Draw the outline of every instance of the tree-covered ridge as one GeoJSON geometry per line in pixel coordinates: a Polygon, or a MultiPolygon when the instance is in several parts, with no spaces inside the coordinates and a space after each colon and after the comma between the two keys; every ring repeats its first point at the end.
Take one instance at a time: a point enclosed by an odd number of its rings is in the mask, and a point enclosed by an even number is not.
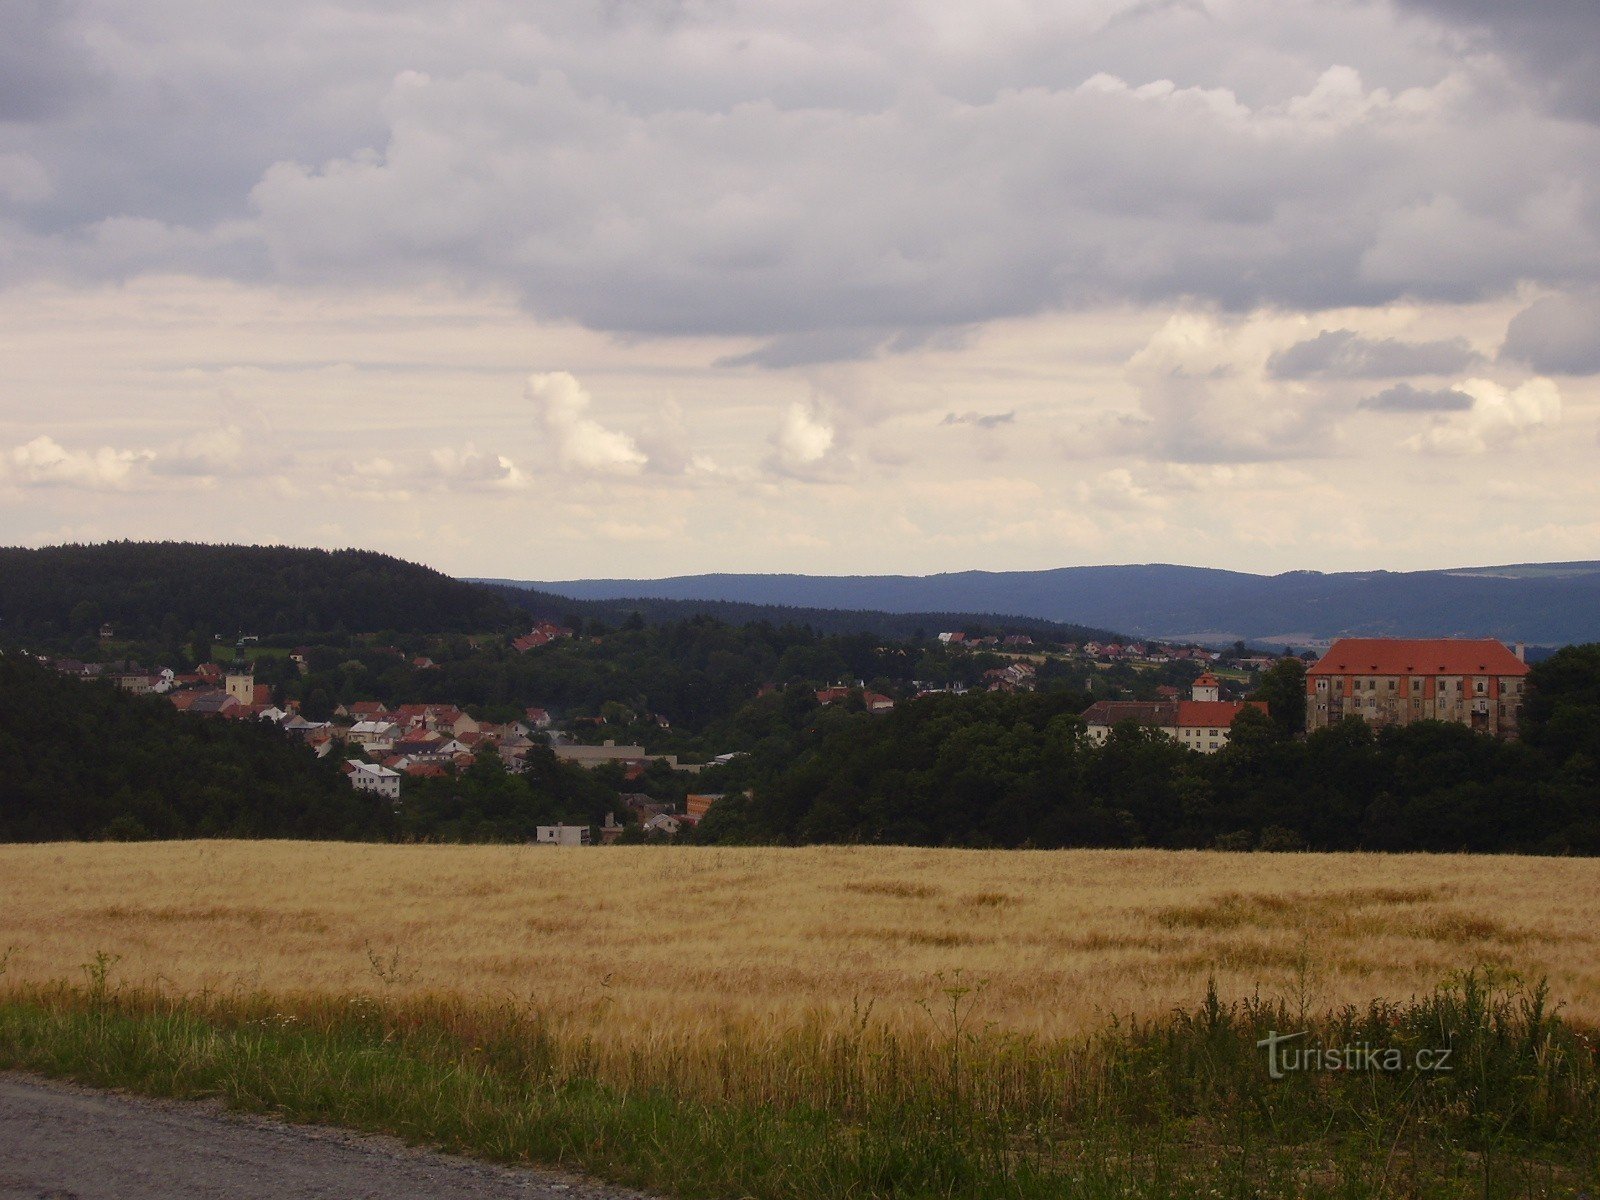
{"type": "Polygon", "coordinates": [[[523,618],[496,593],[413,563],[371,551],[127,541],[36,549],[0,548],[0,632],[13,646],[38,641],[60,646],[95,637],[103,623],[120,639],[185,644],[194,634],[263,637],[319,631],[469,632],[507,628],[523,618]]]}
{"type": "Polygon", "coordinates": [[[1042,620],[961,613],[900,614],[667,600],[582,601],[513,585],[462,581],[421,565],[373,551],[187,543],[122,542],[37,548],[0,548],[0,645],[92,657],[103,625],[110,627],[115,645],[140,653],[173,656],[203,639],[233,640],[245,634],[265,640],[313,642],[320,637],[381,633],[402,636],[507,632],[535,617],[559,616],[575,624],[622,624],[636,615],[647,624],[670,624],[706,614],[732,624],[808,625],[818,633],[864,633],[903,639],[920,630],[930,638],[943,629],[1029,634],[1040,639],[1112,640],[1112,633],[1042,620]]]}
{"type": "Polygon", "coordinates": [[[709,774],[702,787],[750,793],[717,806],[698,831],[706,841],[898,843],[975,846],[1063,846],[1569,853],[1600,854],[1600,646],[1571,647],[1533,669],[1523,741],[1504,743],[1443,722],[1375,730],[1356,717],[1300,740],[1268,716],[1248,711],[1235,722],[1231,744],[1213,755],[1196,755],[1157,733],[1130,724],[1115,730],[1104,748],[1087,743],[1077,714],[1085,698],[1062,694],[932,698],[903,705],[886,718],[830,712],[764,739],[751,756],[709,774]]]}
{"type": "Polygon", "coordinates": [[[545,747],[530,754],[526,772],[511,776],[492,753],[450,778],[408,780],[404,806],[351,787],[335,756],[319,759],[272,724],[181,713],[163,697],[128,695],[108,683],[68,679],[23,656],[0,654],[0,841],[214,837],[281,837],[359,840],[532,841],[537,824],[564,821],[597,824],[615,804],[616,789],[582,768],[558,762],[545,747]]]}
{"type": "Polygon", "coordinates": [[[666,624],[702,615],[730,625],[765,624],[776,626],[804,626],[825,634],[865,633],[896,640],[933,638],[941,631],[961,631],[972,637],[994,634],[1022,634],[1044,642],[1122,642],[1128,640],[1113,630],[1008,613],[932,611],[894,612],[868,609],[810,606],[794,603],[757,603],[711,599],[677,599],[652,596],[578,600],[534,589],[527,585],[495,580],[476,581],[502,595],[510,604],[538,612],[573,611],[617,625],[635,614],[650,624],[666,624]]]}
{"type": "Polygon", "coordinates": [[[108,684],[67,679],[17,654],[0,655],[0,840],[19,841],[112,837],[265,836],[363,838],[383,835],[393,820],[384,803],[352,790],[333,761],[320,760],[271,726],[180,714],[164,698],[128,696],[108,684]]]}

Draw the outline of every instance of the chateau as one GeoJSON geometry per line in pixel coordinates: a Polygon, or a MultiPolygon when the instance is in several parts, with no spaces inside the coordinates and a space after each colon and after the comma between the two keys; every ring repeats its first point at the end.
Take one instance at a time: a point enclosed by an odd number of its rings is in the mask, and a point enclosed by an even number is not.
{"type": "Polygon", "coordinates": [[[1323,728],[1353,715],[1379,726],[1433,720],[1456,722],[1478,731],[1504,737],[1515,735],[1529,670],[1519,646],[1516,654],[1494,639],[1424,639],[1340,638],[1307,673],[1307,731],[1323,728]]]}

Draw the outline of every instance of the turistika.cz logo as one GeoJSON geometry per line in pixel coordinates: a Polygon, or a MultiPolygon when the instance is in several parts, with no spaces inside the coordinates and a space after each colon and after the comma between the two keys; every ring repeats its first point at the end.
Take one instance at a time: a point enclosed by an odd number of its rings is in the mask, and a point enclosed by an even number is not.
{"type": "Polygon", "coordinates": [[[1397,1047],[1362,1043],[1331,1047],[1298,1043],[1307,1036],[1307,1031],[1282,1034],[1270,1030],[1268,1036],[1255,1044],[1267,1051],[1267,1065],[1270,1079],[1284,1079],[1289,1073],[1326,1071],[1363,1072],[1398,1072],[1408,1070],[1439,1073],[1452,1071],[1452,1048],[1420,1047],[1409,1054],[1397,1047]]]}

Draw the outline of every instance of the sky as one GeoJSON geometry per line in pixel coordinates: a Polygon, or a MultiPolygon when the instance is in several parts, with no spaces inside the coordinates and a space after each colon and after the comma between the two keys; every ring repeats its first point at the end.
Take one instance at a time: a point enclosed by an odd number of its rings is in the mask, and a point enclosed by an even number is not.
{"type": "Polygon", "coordinates": [[[1396,569],[1600,557],[1600,5],[1572,0],[994,0],[990,3],[695,0],[203,3],[198,0],[0,0],[0,544],[169,539],[376,548],[462,575],[547,579],[748,571],[907,573],[1162,561],[1255,571],[1396,569]]]}

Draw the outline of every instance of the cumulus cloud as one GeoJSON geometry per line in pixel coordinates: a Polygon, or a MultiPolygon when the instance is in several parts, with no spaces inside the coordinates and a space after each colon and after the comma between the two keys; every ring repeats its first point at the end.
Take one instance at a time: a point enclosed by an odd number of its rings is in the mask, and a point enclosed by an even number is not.
{"type": "Polygon", "coordinates": [[[535,407],[558,465],[565,470],[583,473],[636,475],[648,464],[648,458],[629,435],[606,428],[586,415],[592,400],[575,377],[566,372],[529,375],[523,394],[535,407]]]}
{"type": "Polygon", "coordinates": [[[150,467],[154,473],[162,475],[207,477],[223,474],[242,474],[248,468],[244,433],[237,425],[202,431],[182,440],[152,457],[150,467]]]}
{"type": "Polygon", "coordinates": [[[134,486],[153,457],[150,451],[119,450],[108,446],[90,450],[68,450],[49,436],[40,436],[25,444],[14,448],[9,456],[8,477],[14,484],[25,487],[63,486],[93,491],[122,491],[134,486]]]}
{"type": "Polygon", "coordinates": [[[1314,337],[1274,353],[1268,361],[1269,374],[1278,379],[1297,380],[1312,378],[1349,379],[1381,379],[1404,375],[1429,375],[1457,373],[1482,359],[1464,338],[1411,343],[1392,338],[1370,339],[1348,329],[1322,331],[1314,337]]]}
{"type": "Polygon", "coordinates": [[[1335,411],[1322,400],[1274,385],[1260,368],[1267,352],[1260,343],[1265,334],[1248,323],[1232,324],[1199,314],[1180,314],[1169,319],[1128,362],[1126,374],[1139,395],[1139,414],[1116,414],[1084,432],[1101,452],[1132,454],[1165,462],[1234,463],[1282,460],[1323,452],[1335,411]]]}
{"type": "Polygon", "coordinates": [[[838,478],[849,466],[849,461],[843,450],[837,418],[826,411],[822,402],[814,396],[810,401],[790,404],[785,410],[771,441],[771,451],[766,460],[767,469],[777,474],[806,481],[821,481],[838,478]]]}
{"type": "Polygon", "coordinates": [[[452,489],[467,491],[521,491],[531,486],[531,479],[505,455],[492,452],[479,452],[470,441],[463,448],[437,447],[429,453],[434,476],[452,489]]]}
{"type": "Polygon", "coordinates": [[[1402,413],[1464,411],[1473,407],[1474,397],[1463,391],[1451,388],[1429,390],[1419,389],[1406,382],[1400,382],[1360,401],[1358,407],[1367,410],[1402,413]]]}
{"type": "Polygon", "coordinates": [[[1411,449],[1434,454],[1458,455],[1479,454],[1504,447],[1542,427],[1551,425],[1561,420],[1562,404],[1559,388],[1549,379],[1534,378],[1511,390],[1489,380],[1471,379],[1460,384],[1460,390],[1473,398],[1472,408],[1458,414],[1438,418],[1433,426],[1403,443],[1411,449]]]}
{"type": "Polygon", "coordinates": [[[1537,300],[1517,314],[1510,322],[1500,354],[1502,358],[1520,361],[1543,373],[1586,375],[1600,373],[1600,290],[1576,294],[1557,294],[1537,300]]]}
{"type": "Polygon", "coordinates": [[[946,426],[961,425],[970,425],[986,430],[1013,423],[1016,417],[1015,409],[1003,412],[986,414],[970,411],[959,414],[952,412],[947,414],[939,424],[946,426]]]}

